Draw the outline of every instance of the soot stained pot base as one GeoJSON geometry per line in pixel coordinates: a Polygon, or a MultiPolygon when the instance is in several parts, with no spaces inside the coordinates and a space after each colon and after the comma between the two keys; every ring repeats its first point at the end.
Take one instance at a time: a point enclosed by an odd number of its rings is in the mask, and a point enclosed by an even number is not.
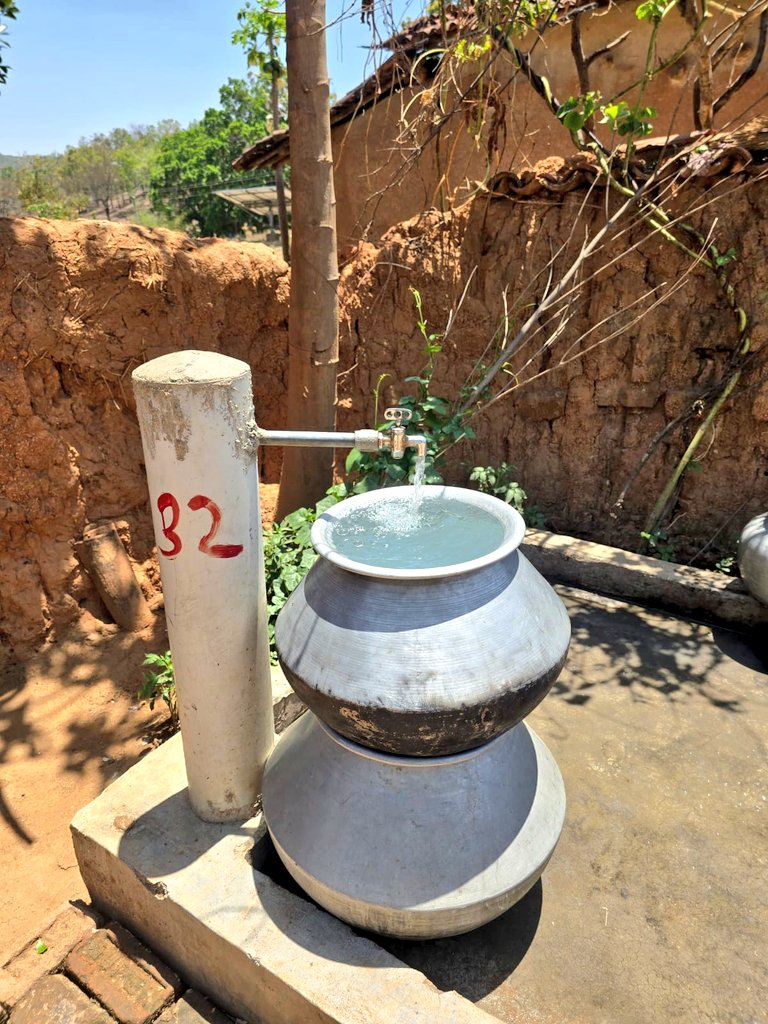
{"type": "Polygon", "coordinates": [[[474,705],[443,711],[439,709],[395,710],[378,705],[343,702],[307,685],[283,663],[283,669],[292,687],[305,704],[334,730],[367,747],[395,755],[429,757],[457,753],[474,748],[491,740],[526,717],[544,697],[562,669],[567,651],[560,660],[541,676],[513,690],[501,689],[498,695],[474,705]]]}
{"type": "Polygon", "coordinates": [[[570,623],[557,594],[517,549],[526,529],[517,511],[495,498],[460,488],[426,487],[422,501],[428,521],[430,501],[453,500],[490,512],[504,527],[504,538],[494,551],[476,560],[427,570],[383,568],[352,561],[333,550],[331,526],[362,503],[401,501],[404,488],[393,488],[348,499],[321,516],[313,527],[312,539],[320,557],[282,610],[276,625],[276,644],[280,662],[290,683],[308,706],[335,730],[361,745],[403,756],[441,756],[477,747],[516,725],[545,696],[563,666],[570,640],[570,623]]]}
{"type": "Polygon", "coordinates": [[[283,864],[301,887],[326,910],[354,926],[401,938],[420,939],[462,934],[494,919],[523,897],[543,872],[561,833],[565,810],[565,792],[558,767],[540,738],[522,723],[482,747],[459,755],[429,759],[392,757],[349,742],[308,712],[286,730],[268,761],[263,782],[263,808],[272,839],[283,864]]]}

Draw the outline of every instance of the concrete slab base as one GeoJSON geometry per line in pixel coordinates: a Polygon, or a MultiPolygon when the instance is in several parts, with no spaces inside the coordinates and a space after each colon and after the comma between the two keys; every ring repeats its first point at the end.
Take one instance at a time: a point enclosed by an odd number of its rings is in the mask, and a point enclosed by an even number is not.
{"type": "Polygon", "coordinates": [[[192,813],[187,794],[181,741],[178,735],[129,770],[75,817],[71,827],[79,868],[96,907],[127,925],[194,986],[227,1011],[254,1024],[445,1024],[487,1024],[494,1019],[455,992],[442,992],[424,976],[307,901],[285,890],[260,870],[269,843],[260,813],[242,824],[205,824],[192,813]]]}
{"type": "MultiPolygon", "coordinates": [[[[566,669],[529,721],[551,749],[565,778],[570,803],[562,838],[543,877],[521,902],[497,920],[468,935],[426,942],[366,941],[340,923],[276,884],[275,858],[260,865],[262,826],[258,817],[242,827],[202,826],[187,809],[179,746],[158,751],[121,778],[74,821],[81,870],[96,901],[127,923],[186,977],[236,1014],[257,1023],[486,1021],[490,1018],[453,994],[457,991],[505,1024],[647,1024],[651,1022],[742,1024],[766,1022],[768,895],[763,882],[768,841],[768,660],[764,631],[746,635],[702,625],[612,599],[558,587],[572,617],[573,639],[566,669]]],[[[283,722],[296,712],[291,700],[284,697],[283,722]]]]}

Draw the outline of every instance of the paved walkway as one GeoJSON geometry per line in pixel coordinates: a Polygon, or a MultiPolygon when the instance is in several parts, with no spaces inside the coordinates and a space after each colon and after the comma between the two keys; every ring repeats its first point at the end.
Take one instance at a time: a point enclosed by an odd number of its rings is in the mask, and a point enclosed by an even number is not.
{"type": "Polygon", "coordinates": [[[582,591],[558,587],[570,614],[574,637],[565,669],[549,695],[527,720],[548,744],[562,770],[568,802],[564,832],[540,883],[503,917],[468,936],[419,944],[383,942],[389,950],[442,987],[456,990],[508,1024],[705,1024],[764,1024],[768,1014],[768,629],[746,636],[582,591]]]}
{"type": "Polygon", "coordinates": [[[33,941],[17,954],[0,972],[0,1024],[97,1024],[232,1024],[232,1018],[220,1011],[198,992],[188,989],[171,969],[119,924],[106,921],[90,907],[75,901],[41,929],[40,942],[33,941]]]}

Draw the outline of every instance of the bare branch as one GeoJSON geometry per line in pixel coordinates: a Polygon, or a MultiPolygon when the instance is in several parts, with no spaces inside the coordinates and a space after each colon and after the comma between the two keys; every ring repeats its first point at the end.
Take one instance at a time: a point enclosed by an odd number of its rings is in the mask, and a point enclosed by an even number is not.
{"type": "Polygon", "coordinates": [[[732,84],[714,101],[713,110],[716,113],[754,76],[764,56],[768,34],[768,5],[763,11],[760,17],[758,39],[752,61],[732,84]]]}
{"type": "Polygon", "coordinates": [[[707,15],[707,0],[683,0],[683,16],[692,28],[692,45],[697,57],[697,66],[698,76],[694,84],[693,97],[693,117],[696,128],[700,130],[709,130],[713,127],[714,101],[711,56],[709,45],[701,30],[707,15]]]}
{"type": "Polygon", "coordinates": [[[469,396],[461,406],[462,411],[474,402],[517,348],[531,329],[565,292],[585,261],[590,257],[606,237],[611,234],[616,226],[628,211],[639,202],[647,187],[647,182],[628,198],[600,229],[592,240],[583,244],[580,253],[552,291],[542,301],[538,307],[522,326],[513,339],[506,347],[478,384],[473,387],[469,396]]]}
{"type": "MultiPolygon", "coordinates": [[[[588,64],[585,58],[583,50],[580,23],[581,15],[575,14],[571,21],[571,52],[576,68],[579,84],[580,93],[585,96],[590,90],[590,86],[588,70],[588,64]]],[[[591,129],[592,124],[588,125],[591,129]]]]}
{"type": "MultiPolygon", "coordinates": [[[[682,287],[687,272],[665,293],[661,295],[648,307],[639,311],[629,324],[621,324],[605,336],[569,358],[562,358],[554,365],[526,379],[500,391],[484,404],[479,411],[484,412],[497,402],[509,396],[516,390],[553,373],[565,366],[580,359],[620,335],[625,333],[638,323],[650,312],[664,302],[682,287]]],[[[586,334],[576,341],[583,340],[586,334]]],[[[571,345],[569,351],[575,346],[571,345]]]]}
{"type": "Polygon", "coordinates": [[[595,51],[586,59],[587,69],[597,59],[605,55],[625,41],[630,35],[632,31],[628,30],[621,35],[595,51]]]}

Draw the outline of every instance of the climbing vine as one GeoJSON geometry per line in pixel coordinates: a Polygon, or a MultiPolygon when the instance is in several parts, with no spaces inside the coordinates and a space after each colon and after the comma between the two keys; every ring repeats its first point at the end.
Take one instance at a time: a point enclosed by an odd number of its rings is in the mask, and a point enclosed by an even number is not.
{"type": "MultiPolygon", "coordinates": [[[[647,100],[648,85],[670,67],[685,61],[695,69],[692,96],[694,126],[711,130],[717,113],[754,75],[764,54],[768,35],[768,4],[758,3],[732,15],[732,26],[712,31],[708,0],[645,0],[634,9],[637,22],[648,29],[647,46],[636,79],[611,96],[603,96],[592,80],[596,60],[624,45],[628,31],[591,53],[585,51],[581,20],[591,15],[559,2],[521,3],[514,0],[489,0],[483,3],[433,4],[443,26],[444,44],[439,49],[442,77],[454,81],[458,98],[452,106],[446,101],[447,91],[434,85],[435,104],[428,112],[427,142],[436,136],[460,108],[475,137],[482,123],[490,149],[499,142],[499,101],[493,98],[500,53],[506,56],[569,134],[575,150],[599,169],[599,180],[618,200],[599,228],[581,244],[570,263],[563,263],[565,247],[551,257],[539,297],[513,327],[505,293],[504,329],[470,376],[457,410],[465,426],[474,416],[536,377],[522,381],[511,360],[522,347],[544,332],[548,335],[536,347],[536,357],[548,352],[566,333],[573,298],[595,274],[586,264],[602,253],[607,240],[625,238],[632,227],[641,223],[652,236],[686,254],[692,270],[698,266],[710,273],[717,294],[731,312],[734,328],[733,344],[720,380],[709,385],[682,415],[675,417],[654,439],[639,468],[643,466],[659,442],[694,419],[700,421],[658,495],[641,535],[652,550],[656,550],[683,477],[697,462],[698,449],[742,379],[752,357],[750,312],[737,292],[733,272],[740,257],[734,246],[723,251],[717,240],[717,218],[713,216],[708,229],[698,229],[690,217],[672,213],[670,200],[677,191],[675,172],[678,153],[663,149],[656,165],[637,173],[638,143],[655,132],[656,111],[647,100]],[[580,91],[575,95],[557,98],[547,78],[534,68],[534,53],[554,25],[570,25],[571,50],[580,91]],[[754,51],[747,67],[731,73],[718,96],[713,71],[738,50],[746,24],[756,26],[754,51]],[[675,52],[659,57],[658,40],[662,25],[672,12],[681,12],[689,34],[675,52]],[[453,68],[478,68],[467,87],[453,68]],[[520,42],[528,32],[526,49],[520,42]]],[[[692,141],[685,150],[686,161],[705,164],[712,156],[709,136],[692,141]]],[[[566,363],[625,331],[626,327],[608,329],[604,338],[581,349],[569,339],[566,363]]],[[[636,477],[634,473],[616,503],[619,508],[636,477]]],[[[698,202],[697,213],[716,201],[712,195],[698,202]]],[[[640,307],[632,324],[643,318],[640,307]]],[[[671,285],[668,295],[683,282],[671,285]]]]}

